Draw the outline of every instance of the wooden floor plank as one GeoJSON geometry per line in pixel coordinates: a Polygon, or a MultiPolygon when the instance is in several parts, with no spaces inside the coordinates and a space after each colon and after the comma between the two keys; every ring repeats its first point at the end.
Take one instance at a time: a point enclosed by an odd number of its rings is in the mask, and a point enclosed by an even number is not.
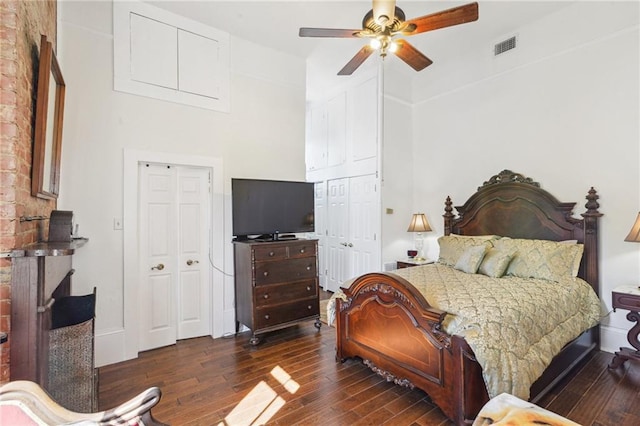
{"type": "MultiPolygon", "coordinates": [[[[625,417],[629,417],[640,416],[640,402],[639,398],[640,394],[640,369],[632,367],[628,361],[625,364],[614,371],[608,370],[609,374],[614,374],[620,371],[624,371],[624,376],[620,382],[619,386],[616,386],[611,394],[610,403],[605,406],[595,419],[595,424],[607,424],[616,425],[623,424],[625,417]]],[[[640,425],[640,421],[636,424],[640,425]]]]}
{"type": "MultiPolygon", "coordinates": [[[[151,386],[159,386],[163,394],[160,403],[151,411],[157,419],[176,426],[225,425],[232,419],[248,420],[259,415],[246,405],[250,398],[270,416],[266,423],[277,425],[325,425],[384,424],[396,426],[413,425],[439,425],[448,426],[452,424],[421,390],[412,390],[387,382],[356,359],[337,362],[335,358],[335,329],[323,326],[318,332],[311,322],[267,334],[256,348],[249,343],[250,333],[243,333],[229,338],[213,339],[206,337],[180,341],[175,345],[141,353],[139,358],[99,368],[99,409],[113,408],[151,386]],[[278,368],[285,372],[284,378],[273,374],[278,368]],[[295,385],[295,391],[287,387],[295,385]]],[[[619,426],[640,425],[640,363],[628,362],[618,370],[611,371],[606,368],[612,354],[596,351],[537,404],[586,425],[619,426]]]]}

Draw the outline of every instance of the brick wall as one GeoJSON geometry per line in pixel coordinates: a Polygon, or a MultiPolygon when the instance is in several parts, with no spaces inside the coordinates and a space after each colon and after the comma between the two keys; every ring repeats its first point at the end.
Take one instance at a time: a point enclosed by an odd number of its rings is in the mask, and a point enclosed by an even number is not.
{"type": "MultiPolygon", "coordinates": [[[[57,0],[40,1],[2,0],[0,4],[0,254],[36,241],[43,230],[48,228],[48,221],[20,221],[21,216],[48,216],[55,207],[55,202],[31,197],[31,165],[40,37],[43,33],[52,42],[55,51],[57,37],[56,16],[57,0]]],[[[0,347],[0,384],[9,381],[9,348],[11,343],[10,324],[10,299],[11,261],[6,258],[0,258],[0,331],[9,332],[9,341],[0,347]]]]}

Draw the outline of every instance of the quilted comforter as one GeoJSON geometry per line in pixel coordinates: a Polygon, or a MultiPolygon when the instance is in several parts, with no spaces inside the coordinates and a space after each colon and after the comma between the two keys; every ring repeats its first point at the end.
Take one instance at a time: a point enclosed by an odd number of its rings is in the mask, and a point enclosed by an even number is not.
{"type": "MultiPolygon", "coordinates": [[[[530,387],[543,372],[557,353],[569,342],[600,321],[600,301],[589,284],[578,278],[567,278],[560,282],[512,277],[492,278],[479,274],[469,274],[441,264],[435,264],[402,269],[392,272],[410,281],[424,296],[430,305],[447,312],[443,325],[448,334],[461,336],[468,342],[483,370],[483,374],[490,399],[505,392],[528,401],[530,387]]],[[[337,293],[333,297],[344,296],[337,293]]]]}

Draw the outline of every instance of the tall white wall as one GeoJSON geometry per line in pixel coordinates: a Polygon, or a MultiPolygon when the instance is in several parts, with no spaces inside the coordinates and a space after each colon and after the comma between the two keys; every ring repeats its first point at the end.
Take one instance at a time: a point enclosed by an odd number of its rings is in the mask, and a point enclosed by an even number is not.
{"type": "MultiPolygon", "coordinates": [[[[231,36],[231,113],[222,113],[113,91],[113,58],[112,3],[108,1],[75,2],[63,1],[59,3],[59,59],[67,87],[64,122],[59,209],[72,210],[81,234],[91,240],[74,256],[74,294],[86,294],[97,286],[96,349],[98,366],[106,361],[100,355],[110,348],[101,347],[101,337],[123,329],[123,231],[113,230],[113,219],[123,217],[123,150],[129,149],[189,156],[201,156],[222,159],[224,171],[225,233],[214,237],[225,240],[225,261],[219,267],[229,274],[233,274],[233,258],[231,248],[230,177],[244,177],[292,180],[305,180],[304,146],[305,126],[305,64],[304,60],[231,36]]],[[[227,275],[223,288],[213,289],[225,298],[225,310],[233,309],[233,278],[227,275]]]]}
{"type": "MultiPolygon", "coordinates": [[[[413,249],[415,245],[413,239],[414,235],[407,231],[413,213],[419,212],[425,207],[424,203],[415,205],[411,202],[415,187],[422,183],[414,181],[414,165],[410,160],[414,138],[412,126],[411,78],[411,74],[407,77],[399,73],[393,68],[386,66],[390,63],[386,61],[384,71],[383,131],[382,148],[381,218],[382,234],[382,264],[383,268],[395,265],[396,261],[406,258],[408,249],[413,249]]],[[[429,163],[427,160],[415,165],[420,168],[429,163]]],[[[431,220],[436,218],[427,218],[431,220]]]]}
{"type": "MultiPolygon", "coordinates": [[[[638,2],[577,2],[527,26],[516,29],[520,43],[516,50],[494,59],[490,45],[461,53],[460,60],[438,66],[414,79],[413,142],[414,206],[425,206],[435,231],[428,240],[430,258],[437,256],[437,237],[443,234],[443,202],[449,194],[455,205],[461,204],[485,181],[505,168],[533,178],[563,202],[576,201],[575,216],[584,212],[585,197],[591,185],[598,191],[603,215],[600,224],[601,298],[606,312],[611,311],[611,290],[618,285],[637,285],[640,281],[640,246],[622,241],[630,229],[640,207],[639,6],[638,2]]],[[[602,348],[610,351],[626,345],[626,333],[630,326],[623,310],[603,318],[602,348]]]]}

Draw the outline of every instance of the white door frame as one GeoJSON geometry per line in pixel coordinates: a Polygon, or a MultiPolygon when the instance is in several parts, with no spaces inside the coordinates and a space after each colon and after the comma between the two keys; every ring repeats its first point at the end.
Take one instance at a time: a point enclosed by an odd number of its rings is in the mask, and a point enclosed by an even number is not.
{"type": "Polygon", "coordinates": [[[208,168],[212,171],[211,194],[211,233],[213,237],[211,243],[211,260],[214,265],[219,265],[219,270],[212,267],[211,312],[212,325],[211,323],[212,337],[220,337],[223,333],[223,314],[224,306],[223,297],[224,277],[221,271],[224,265],[224,193],[222,159],[211,157],[184,155],[177,153],[169,153],[124,149],[123,190],[123,232],[124,248],[123,271],[124,341],[123,355],[125,360],[137,357],[139,349],[138,338],[138,290],[139,268],[138,245],[138,164],[142,162],[164,163],[183,166],[208,168]]]}

